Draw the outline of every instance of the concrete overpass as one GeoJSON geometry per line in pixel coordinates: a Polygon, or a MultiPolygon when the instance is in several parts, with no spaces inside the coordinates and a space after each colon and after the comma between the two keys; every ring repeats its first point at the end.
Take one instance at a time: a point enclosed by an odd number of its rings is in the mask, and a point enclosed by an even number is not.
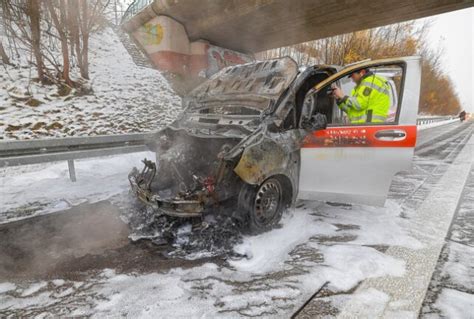
{"type": "Polygon", "coordinates": [[[252,53],[355,31],[433,15],[474,6],[474,0],[347,0],[181,0],[135,0],[124,17],[123,28],[131,34],[158,68],[182,75],[197,74],[208,76],[224,66],[252,60],[252,53]]]}

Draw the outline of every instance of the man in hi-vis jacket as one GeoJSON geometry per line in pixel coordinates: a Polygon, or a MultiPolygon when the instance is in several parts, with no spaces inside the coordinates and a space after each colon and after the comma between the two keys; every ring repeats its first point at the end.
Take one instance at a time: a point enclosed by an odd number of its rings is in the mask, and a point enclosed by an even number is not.
{"type": "Polygon", "coordinates": [[[336,99],[338,107],[346,113],[351,123],[383,123],[387,119],[390,107],[390,86],[386,79],[373,73],[367,69],[363,69],[352,73],[349,77],[357,84],[352,90],[350,96],[345,95],[339,87],[333,88],[333,94],[336,99]]]}

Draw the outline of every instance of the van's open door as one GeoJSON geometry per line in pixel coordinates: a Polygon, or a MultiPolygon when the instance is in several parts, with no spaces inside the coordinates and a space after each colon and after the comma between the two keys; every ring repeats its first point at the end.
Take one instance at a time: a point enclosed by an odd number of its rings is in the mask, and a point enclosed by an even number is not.
{"type": "MultiPolygon", "coordinates": [[[[388,76],[388,70],[399,68],[400,72],[387,80],[397,84],[398,96],[392,99],[397,105],[391,108],[395,113],[390,115],[385,123],[374,123],[352,124],[335,120],[324,130],[314,132],[308,135],[301,150],[301,163],[299,193],[299,197],[305,199],[319,199],[329,201],[348,203],[357,203],[383,206],[393,177],[397,172],[411,168],[417,132],[416,125],[420,90],[421,68],[421,61],[419,57],[407,57],[366,62],[349,67],[340,71],[317,85],[315,94],[325,94],[331,84],[347,82],[347,76],[357,70],[367,68],[376,73],[380,70],[380,76],[388,76]]],[[[346,90],[344,94],[351,95],[346,90]]]]}

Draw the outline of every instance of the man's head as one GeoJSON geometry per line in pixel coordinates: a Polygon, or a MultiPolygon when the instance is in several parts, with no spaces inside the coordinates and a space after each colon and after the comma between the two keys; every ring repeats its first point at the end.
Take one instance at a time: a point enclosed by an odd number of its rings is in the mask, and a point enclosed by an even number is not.
{"type": "Polygon", "coordinates": [[[356,84],[360,84],[360,83],[362,79],[369,71],[368,69],[361,69],[349,75],[349,76],[356,84]]]}

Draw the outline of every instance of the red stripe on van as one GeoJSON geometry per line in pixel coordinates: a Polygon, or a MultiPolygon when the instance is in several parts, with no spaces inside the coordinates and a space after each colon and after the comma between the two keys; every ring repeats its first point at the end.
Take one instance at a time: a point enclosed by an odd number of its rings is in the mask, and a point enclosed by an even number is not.
{"type": "Polygon", "coordinates": [[[315,131],[307,136],[306,137],[303,142],[302,148],[336,147],[415,147],[416,143],[417,129],[416,125],[409,126],[387,125],[381,126],[364,126],[342,127],[331,127],[324,130],[315,131]],[[376,138],[375,133],[383,131],[390,131],[392,130],[397,132],[402,131],[407,135],[405,137],[397,138],[394,140],[385,140],[382,138],[376,138]]]}

